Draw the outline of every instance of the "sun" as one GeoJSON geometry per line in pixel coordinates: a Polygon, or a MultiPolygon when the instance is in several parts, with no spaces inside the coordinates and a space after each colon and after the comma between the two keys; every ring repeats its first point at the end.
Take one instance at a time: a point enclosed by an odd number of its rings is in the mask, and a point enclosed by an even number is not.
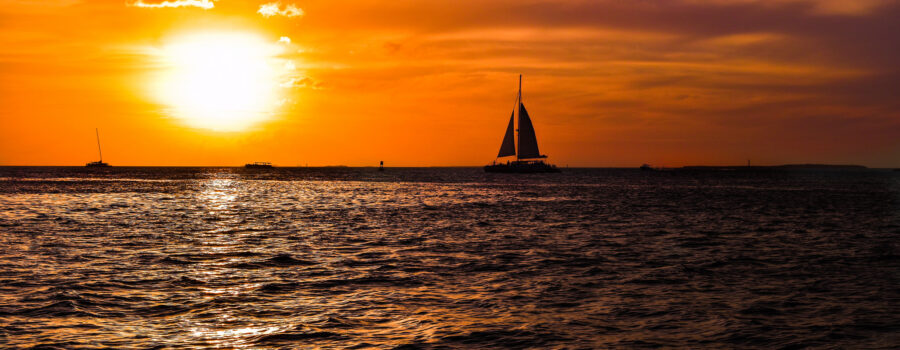
{"type": "Polygon", "coordinates": [[[206,32],[178,36],[163,46],[159,53],[166,68],[166,72],[153,88],[153,94],[169,109],[169,113],[185,122],[189,126],[217,131],[242,131],[271,117],[282,102],[278,88],[285,64],[277,58],[281,48],[277,43],[266,41],[264,37],[248,33],[232,32],[206,32]]]}

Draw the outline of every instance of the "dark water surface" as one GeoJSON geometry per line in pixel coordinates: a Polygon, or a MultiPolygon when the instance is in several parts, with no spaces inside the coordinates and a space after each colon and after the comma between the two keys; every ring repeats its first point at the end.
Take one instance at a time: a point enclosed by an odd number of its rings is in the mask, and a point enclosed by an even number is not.
{"type": "Polygon", "coordinates": [[[7,168],[0,168],[0,347],[119,348],[219,347],[228,348],[638,348],[660,346],[686,348],[898,348],[900,334],[900,173],[887,171],[697,172],[643,172],[620,169],[570,169],[561,174],[537,175],[486,174],[475,168],[393,169],[380,173],[371,168],[304,168],[255,171],[226,168],[7,168]]]}

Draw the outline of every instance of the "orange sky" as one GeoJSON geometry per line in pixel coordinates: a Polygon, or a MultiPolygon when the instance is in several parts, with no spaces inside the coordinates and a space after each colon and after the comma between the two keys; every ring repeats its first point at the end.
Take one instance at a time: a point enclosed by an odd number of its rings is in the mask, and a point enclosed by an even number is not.
{"type": "MultiPolygon", "coordinates": [[[[584,0],[283,1],[193,0],[145,1],[7,0],[0,7],[0,165],[80,165],[96,159],[94,127],[100,128],[105,160],[113,165],[239,165],[253,161],[270,161],[278,165],[377,165],[379,159],[392,166],[481,165],[494,160],[515,98],[518,73],[524,74],[524,101],[534,121],[541,150],[560,166],[606,166],[732,164],[825,163],[852,163],[878,167],[900,167],[900,44],[900,2],[884,0],[724,0],[610,1],[584,0]],[[271,70],[268,80],[233,80],[243,68],[220,64],[204,55],[180,67],[173,47],[190,47],[225,32],[224,43],[245,34],[255,39],[271,70]],[[230,95],[220,105],[239,104],[252,87],[274,92],[250,103],[259,111],[225,113],[242,120],[237,126],[189,115],[199,109],[191,99],[222,99],[220,91],[230,95]],[[184,84],[191,70],[206,71],[198,85],[184,84]],[[233,90],[228,82],[243,82],[233,90]]],[[[238,49],[230,64],[244,64],[238,49]]]]}

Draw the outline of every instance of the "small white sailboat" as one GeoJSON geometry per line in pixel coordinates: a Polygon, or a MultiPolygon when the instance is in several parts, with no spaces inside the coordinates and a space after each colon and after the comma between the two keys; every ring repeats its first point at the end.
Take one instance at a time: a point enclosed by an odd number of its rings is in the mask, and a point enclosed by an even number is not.
{"type": "Polygon", "coordinates": [[[109,167],[111,166],[107,163],[103,162],[102,157],[102,151],[100,143],[99,134],[99,132],[97,128],[95,128],[96,140],[97,138],[98,151],[100,159],[99,161],[90,162],[86,164],[86,167],[109,167]]]}
{"type": "Polygon", "coordinates": [[[522,101],[522,76],[519,75],[519,90],[516,100],[516,104],[510,118],[497,158],[516,156],[514,161],[508,160],[504,163],[495,161],[491,164],[484,167],[485,172],[506,173],[555,173],[560,171],[556,166],[545,162],[546,155],[541,155],[538,146],[534,127],[522,101]],[[515,127],[516,111],[518,111],[518,128],[515,127]]]}

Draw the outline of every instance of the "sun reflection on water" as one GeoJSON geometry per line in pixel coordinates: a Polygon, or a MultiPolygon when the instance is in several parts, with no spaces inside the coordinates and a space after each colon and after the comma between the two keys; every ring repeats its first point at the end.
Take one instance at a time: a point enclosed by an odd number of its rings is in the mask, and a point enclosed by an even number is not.
{"type": "Polygon", "coordinates": [[[228,178],[217,178],[207,181],[203,186],[203,190],[198,196],[201,201],[206,203],[206,206],[210,214],[217,212],[229,210],[237,197],[237,192],[235,186],[235,180],[228,178]]]}
{"type": "Polygon", "coordinates": [[[252,347],[248,340],[251,338],[284,331],[284,327],[276,326],[251,326],[247,327],[241,327],[229,329],[213,329],[205,327],[196,327],[189,330],[192,337],[203,340],[204,342],[214,344],[218,347],[225,347],[248,348],[252,347]]]}

